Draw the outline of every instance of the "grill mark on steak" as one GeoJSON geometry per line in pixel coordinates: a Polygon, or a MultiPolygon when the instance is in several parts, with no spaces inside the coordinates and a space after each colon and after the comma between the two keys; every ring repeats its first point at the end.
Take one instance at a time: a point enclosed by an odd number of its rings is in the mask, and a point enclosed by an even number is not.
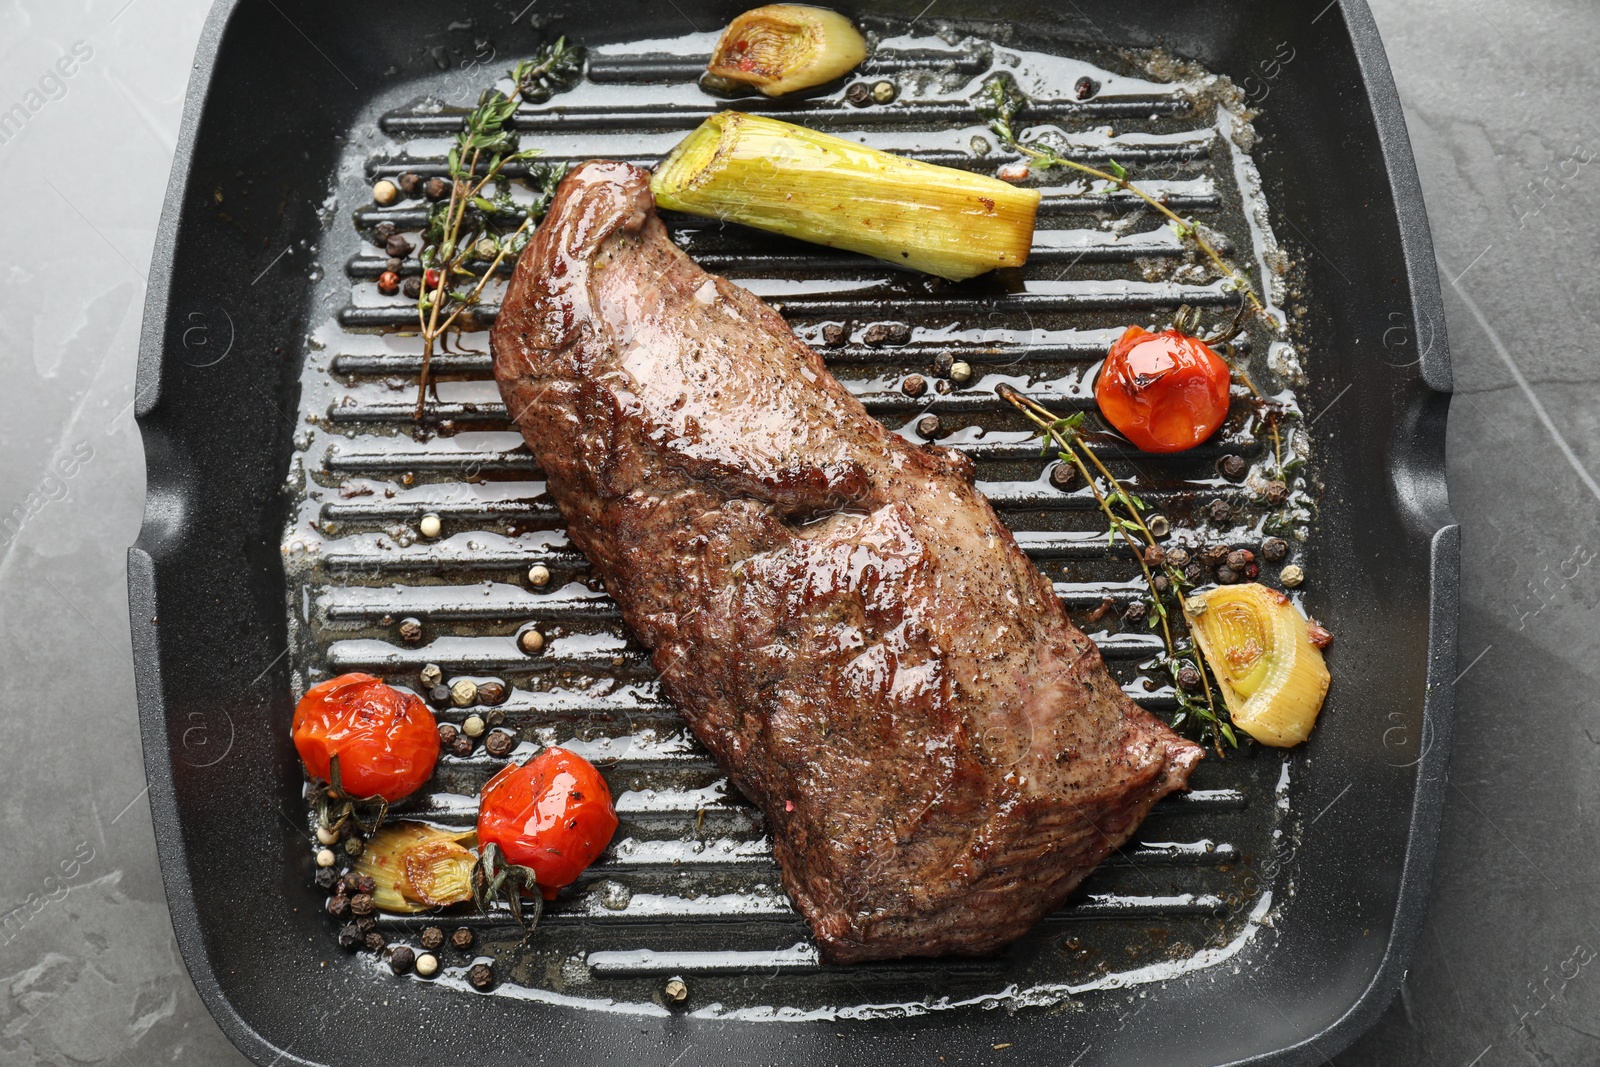
{"type": "Polygon", "coordinates": [[[509,410],[543,469],[573,541],[601,573],[633,633],[652,650],[664,689],[736,785],[766,813],[785,887],[831,962],[990,951],[1022,935],[1132,833],[1157,798],[1183,787],[1202,750],[1132,703],[1108,674],[1096,646],[1071,625],[1053,590],[972,484],[972,461],[946,449],[908,444],[872,418],[774,311],[749,292],[704,271],[672,243],[652,204],[646,172],[620,162],[589,162],[567,175],[516,269],[491,337],[496,375],[509,410]]]}

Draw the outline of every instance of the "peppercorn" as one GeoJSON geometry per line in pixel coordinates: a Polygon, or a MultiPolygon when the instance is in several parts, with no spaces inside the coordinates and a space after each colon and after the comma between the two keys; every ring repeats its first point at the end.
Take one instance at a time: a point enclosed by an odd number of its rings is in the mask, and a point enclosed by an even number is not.
{"type": "Polygon", "coordinates": [[[417,195],[423,184],[420,175],[413,172],[407,172],[400,175],[397,180],[398,188],[409,197],[417,195]]]}
{"type": "Polygon", "coordinates": [[[330,867],[328,868],[319,868],[314,875],[314,880],[317,885],[322,888],[331,890],[336,882],[338,877],[336,872],[330,867]]]}
{"type": "Polygon", "coordinates": [[[355,923],[347,923],[340,928],[337,938],[340,947],[349,950],[357,948],[364,940],[355,923]]]}
{"type": "Polygon", "coordinates": [[[1224,564],[1217,569],[1216,574],[1217,581],[1221,584],[1236,584],[1239,580],[1239,575],[1231,566],[1224,564]]]}
{"type": "Polygon", "coordinates": [[[430,688],[438,686],[442,680],[442,670],[440,666],[429,662],[423,666],[419,673],[419,679],[424,686],[430,688]]]}
{"type": "Polygon", "coordinates": [[[441,177],[434,177],[427,180],[424,186],[424,193],[430,200],[442,200],[450,194],[451,186],[447,180],[441,177]]]}
{"type": "Polygon", "coordinates": [[[865,344],[876,347],[887,345],[903,345],[909,342],[911,335],[910,327],[901,323],[877,323],[867,328],[863,333],[862,339],[865,344]]]}
{"type": "Polygon", "coordinates": [[[1280,580],[1284,586],[1291,588],[1297,587],[1302,584],[1305,578],[1305,571],[1299,565],[1289,565],[1281,569],[1280,580]]]}
{"type": "Polygon", "coordinates": [[[1142,601],[1135,601],[1126,608],[1123,617],[1124,622],[1130,624],[1142,623],[1147,615],[1147,605],[1142,601]]]}
{"type": "Polygon", "coordinates": [[[536,629],[530,627],[519,635],[518,644],[524,653],[530,655],[536,654],[542,650],[545,644],[545,640],[542,634],[536,629]]]}
{"type": "Polygon", "coordinates": [[[425,927],[421,933],[419,941],[424,949],[430,951],[436,950],[443,945],[445,938],[442,928],[435,926],[425,927]]]}
{"type": "Polygon", "coordinates": [[[485,731],[485,723],[480,715],[474,714],[467,717],[462,724],[462,734],[475,739],[483,735],[485,731]]]}
{"type": "Polygon", "coordinates": [[[468,707],[477,701],[477,684],[470,679],[459,679],[450,686],[451,701],[457,707],[468,707]]]}
{"type": "Polygon", "coordinates": [[[437,957],[430,953],[425,952],[416,956],[415,965],[416,973],[421,977],[425,978],[432,977],[437,971],[439,966],[437,957]]]}
{"type": "Polygon", "coordinates": [[[1280,506],[1288,500],[1289,490],[1284,481],[1274,480],[1267,483],[1263,490],[1263,498],[1270,506],[1280,506]]]}
{"type": "Polygon", "coordinates": [[[469,970],[467,976],[469,984],[477,991],[486,991],[494,985],[494,976],[492,968],[489,964],[474,964],[469,970]]]}
{"type": "Polygon", "coordinates": [[[866,107],[872,102],[872,93],[870,88],[864,81],[853,84],[846,90],[845,97],[850,104],[857,107],[866,107]]]}
{"type": "Polygon", "coordinates": [[[1077,473],[1076,469],[1071,463],[1063,461],[1056,461],[1049,469],[1049,481],[1053,487],[1063,490],[1070,488],[1074,483],[1077,473]]]}
{"type": "Polygon", "coordinates": [[[414,276],[403,279],[401,286],[401,294],[407,298],[414,300],[420,297],[422,290],[421,278],[414,276]]]}
{"type": "Polygon", "coordinates": [[[947,376],[954,365],[954,357],[947,349],[936,354],[933,363],[933,371],[940,376],[947,376]]]}
{"type": "Polygon", "coordinates": [[[1204,579],[1205,571],[1201,562],[1197,560],[1192,560],[1183,568],[1184,578],[1191,585],[1198,584],[1204,579]]]}
{"type": "Polygon", "coordinates": [[[489,681],[477,685],[477,694],[480,704],[495,705],[502,703],[506,698],[506,688],[503,683],[496,681],[489,681]]]}
{"type": "Polygon", "coordinates": [[[902,380],[901,389],[904,394],[911,397],[921,397],[926,390],[926,381],[921,375],[913,374],[902,380]]]}
{"type": "Polygon", "coordinates": [[[1186,665],[1179,670],[1177,677],[1178,685],[1187,692],[1194,692],[1202,686],[1202,677],[1199,670],[1195,666],[1186,665]]]}
{"type": "Polygon", "coordinates": [[[1261,557],[1270,563],[1278,563],[1287,557],[1289,547],[1286,540],[1278,537],[1268,537],[1261,544],[1261,557]]]}
{"type": "Polygon", "coordinates": [[[971,380],[974,371],[969,363],[963,360],[954,360],[951,365],[949,372],[949,379],[958,384],[964,384],[971,380]]]}
{"type": "Polygon", "coordinates": [[[420,643],[423,637],[422,623],[417,618],[407,618],[402,620],[399,625],[399,636],[406,644],[415,644],[420,643]]]}
{"type": "Polygon", "coordinates": [[[1252,562],[1240,571],[1242,578],[1247,581],[1252,581],[1256,579],[1259,573],[1259,567],[1256,563],[1252,562]]]}
{"type": "Polygon", "coordinates": [[[448,687],[440,685],[429,690],[428,696],[430,701],[437,706],[443,706],[448,705],[450,698],[450,691],[448,687]]]}
{"type": "Polygon", "coordinates": [[[505,712],[499,708],[492,708],[484,714],[483,718],[487,726],[492,727],[496,727],[502,725],[505,720],[505,712]]]}
{"type": "Polygon", "coordinates": [[[380,952],[386,947],[387,941],[383,934],[374,930],[366,933],[364,937],[364,944],[366,949],[375,952],[380,952]]]}
{"type": "Polygon", "coordinates": [[[879,104],[887,104],[893,102],[898,93],[897,86],[892,82],[885,80],[874,84],[871,91],[872,99],[879,104]]]}
{"type": "Polygon", "coordinates": [[[1211,521],[1215,524],[1221,525],[1230,521],[1232,517],[1232,508],[1225,500],[1218,499],[1212,501],[1207,508],[1207,512],[1211,521]]]}
{"type": "Polygon", "coordinates": [[[1167,561],[1174,567],[1182,568],[1190,562],[1191,557],[1189,551],[1181,546],[1177,546],[1167,550],[1167,561]]]}
{"type": "Polygon", "coordinates": [[[1144,549],[1143,556],[1145,563],[1151,566],[1161,566],[1168,556],[1166,552],[1160,545],[1151,545],[1144,549]]]}
{"type": "Polygon", "coordinates": [[[1074,83],[1074,93],[1077,100],[1089,100],[1099,92],[1101,84],[1095,79],[1086,75],[1081,77],[1074,83]]]}
{"type": "Polygon", "coordinates": [[[442,532],[442,521],[436,513],[427,513],[422,516],[418,524],[418,531],[424,537],[430,539],[438,538],[442,532]]]}
{"type": "Polygon", "coordinates": [[[397,228],[393,222],[385,220],[378,223],[373,229],[373,243],[383,247],[390,238],[395,235],[397,228]]]}
{"type": "Polygon", "coordinates": [[[400,280],[397,274],[386,270],[378,276],[377,287],[382,295],[395,295],[399,290],[400,280]]]}
{"type": "Polygon", "coordinates": [[[1170,579],[1164,574],[1154,574],[1151,579],[1151,585],[1157,594],[1165,594],[1170,587],[1170,579]]]}
{"type": "Polygon", "coordinates": [[[1171,523],[1165,516],[1157,514],[1149,517],[1146,521],[1146,526],[1152,535],[1159,538],[1167,536],[1171,531],[1171,523]]]}
{"type": "Polygon", "coordinates": [[[915,425],[916,432],[925,439],[931,439],[939,436],[941,429],[940,418],[936,415],[929,413],[918,419],[915,425]]]}
{"type": "Polygon", "coordinates": [[[472,250],[475,258],[482,261],[493,261],[499,253],[498,243],[492,238],[485,237],[475,243],[472,250]]]}
{"type": "Polygon", "coordinates": [[[684,980],[678,977],[673,977],[666,982],[663,991],[664,998],[672,1003],[681,1003],[688,998],[689,990],[684,980]]]}
{"type": "Polygon", "coordinates": [[[392,949],[389,954],[389,966],[394,974],[401,975],[411,970],[415,962],[415,953],[409,946],[399,945],[392,949]]]}
{"type": "Polygon", "coordinates": [[[551,574],[548,568],[542,564],[535,564],[528,570],[528,580],[532,585],[540,587],[545,586],[550,580],[551,574]]]}
{"type": "Polygon", "coordinates": [[[375,917],[371,916],[357,918],[355,923],[360,933],[364,936],[371,933],[375,930],[377,921],[375,917]]]}
{"type": "Polygon", "coordinates": [[[501,731],[493,731],[486,736],[484,742],[485,751],[493,758],[503,758],[510,754],[515,746],[515,739],[508,733],[501,731]]]}
{"type": "Polygon", "coordinates": [[[386,240],[384,247],[386,252],[390,256],[403,259],[411,253],[414,247],[404,236],[397,233],[386,240]]]}
{"type": "Polygon", "coordinates": [[[326,905],[328,913],[337,918],[344,918],[351,911],[351,899],[342,893],[337,893],[329,898],[326,905]]]}
{"type": "Polygon", "coordinates": [[[1226,560],[1230,550],[1227,545],[1209,545],[1202,551],[1202,558],[1207,565],[1214,568],[1223,564],[1226,560]]]}
{"type": "Polygon", "coordinates": [[[372,914],[375,906],[371,894],[365,893],[359,893],[350,899],[349,908],[352,913],[359,916],[372,914]]]}
{"type": "Polygon", "coordinates": [[[358,880],[357,875],[353,872],[348,872],[341,877],[338,892],[344,893],[348,895],[352,895],[358,891],[358,880]]]}
{"type": "Polygon", "coordinates": [[[474,935],[471,929],[467,927],[458,927],[450,936],[451,944],[458,950],[465,950],[471,948],[474,942],[474,935]]]}
{"type": "Polygon", "coordinates": [[[821,337],[825,346],[835,348],[843,346],[849,337],[843,325],[835,323],[827,323],[822,326],[821,337]]]}
{"type": "Polygon", "coordinates": [[[336,861],[336,857],[332,850],[327,848],[322,848],[316,853],[315,860],[318,866],[324,868],[331,868],[336,861]]]}
{"type": "Polygon", "coordinates": [[[397,257],[390,257],[385,260],[384,269],[398,274],[404,266],[404,261],[397,257]]]}
{"type": "Polygon", "coordinates": [[[1229,553],[1226,559],[1227,565],[1234,570],[1241,572],[1254,560],[1254,553],[1247,549],[1239,549],[1229,553]]]}
{"type": "Polygon", "coordinates": [[[375,893],[377,885],[376,880],[371,875],[361,874],[356,877],[355,886],[357,893],[370,895],[375,893]]]}
{"type": "Polygon", "coordinates": [[[1248,466],[1244,459],[1237,455],[1230,454],[1222,458],[1217,465],[1222,476],[1232,481],[1239,481],[1243,479],[1248,470],[1248,466]]]}

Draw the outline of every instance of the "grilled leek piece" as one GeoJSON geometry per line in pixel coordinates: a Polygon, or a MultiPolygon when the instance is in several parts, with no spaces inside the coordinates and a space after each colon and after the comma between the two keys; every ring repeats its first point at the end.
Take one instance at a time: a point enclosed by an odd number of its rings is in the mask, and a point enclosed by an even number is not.
{"type": "MultiPolygon", "coordinates": [[[[1330,677],[1308,621],[1283,594],[1256,583],[1218,587],[1185,600],[1183,607],[1186,620],[1217,680],[1234,724],[1265,745],[1288,748],[1307,740],[1330,685],[1330,677]]],[[[1326,640],[1326,632],[1318,628],[1317,636],[1326,640]]]]}
{"type": "Polygon", "coordinates": [[[670,153],[652,177],[652,190],[660,207],[737,222],[811,242],[862,253],[948,279],[968,278],[996,268],[1021,266],[1028,257],[1040,194],[985,176],[907,159],[780,121],[726,110],[706,120],[670,153]]]}
{"type": "Polygon", "coordinates": [[[829,82],[853,70],[866,57],[866,41],[846,17],[826,9],[800,5],[780,4],[758,7],[735,18],[718,41],[707,68],[709,76],[721,82],[752,86],[767,96],[776,96],[829,82]]]}
{"type": "Polygon", "coordinates": [[[466,847],[475,843],[475,832],[441,831],[416,822],[399,822],[383,828],[370,837],[363,852],[353,865],[357,873],[372,876],[377,886],[372,895],[376,908],[393,913],[415,913],[471,899],[471,873],[477,857],[466,847]]]}

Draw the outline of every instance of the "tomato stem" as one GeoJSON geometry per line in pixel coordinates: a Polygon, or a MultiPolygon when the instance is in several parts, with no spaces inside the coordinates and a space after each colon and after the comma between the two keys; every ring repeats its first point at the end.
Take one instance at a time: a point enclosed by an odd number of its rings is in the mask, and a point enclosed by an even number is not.
{"type": "Polygon", "coordinates": [[[531,935],[542,917],[543,901],[535,872],[531,868],[509,863],[498,844],[491,842],[481,846],[478,860],[472,869],[471,880],[474,903],[480,912],[487,911],[495,900],[504,898],[514,919],[523,927],[527,935],[531,935]],[[525,915],[523,907],[523,895],[531,891],[533,903],[531,916],[525,915]]]}

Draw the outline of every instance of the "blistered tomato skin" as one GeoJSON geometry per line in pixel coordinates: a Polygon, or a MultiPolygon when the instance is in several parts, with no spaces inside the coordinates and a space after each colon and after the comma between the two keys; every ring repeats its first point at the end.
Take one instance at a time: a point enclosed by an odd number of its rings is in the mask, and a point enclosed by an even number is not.
{"type": "Polygon", "coordinates": [[[339,755],[341,784],[346,796],[356,799],[380,797],[393,804],[417,791],[431,776],[441,747],[434,716],[418,697],[392,688],[373,676],[353,672],[314,686],[298,703],[292,725],[293,742],[310,775],[328,781],[332,755],[339,755]]]}
{"type": "Polygon", "coordinates": [[[554,899],[558,890],[572,883],[607,847],[618,826],[610,792],[599,772],[580,755],[552,746],[522,766],[509,765],[497,774],[483,787],[477,828],[479,845],[498,844],[509,863],[532,868],[545,899],[554,899]]]}
{"type": "Polygon", "coordinates": [[[1096,381],[1095,392],[1100,409],[1106,420],[1144,452],[1169,453],[1189,449],[1209,438],[1228,416],[1230,373],[1227,363],[1199,339],[1174,330],[1152,333],[1132,325],[1113,345],[1096,381]]]}

